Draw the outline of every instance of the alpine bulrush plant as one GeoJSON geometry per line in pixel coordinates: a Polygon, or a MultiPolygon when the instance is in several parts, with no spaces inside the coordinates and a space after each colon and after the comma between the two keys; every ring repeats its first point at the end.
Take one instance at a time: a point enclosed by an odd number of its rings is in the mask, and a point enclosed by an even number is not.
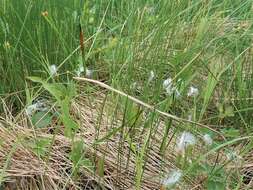
{"type": "Polygon", "coordinates": [[[187,94],[188,97],[194,97],[198,96],[199,92],[198,88],[196,88],[192,86],[191,85],[187,94]]]}
{"type": "Polygon", "coordinates": [[[162,186],[162,189],[170,189],[176,185],[177,184],[178,184],[183,175],[182,173],[183,172],[177,169],[173,169],[175,170],[170,171],[165,178],[163,178],[161,182],[162,186]]]}
{"type": "Polygon", "coordinates": [[[172,96],[170,95],[175,94],[176,97],[180,97],[181,95],[176,85],[174,85],[172,79],[170,78],[168,78],[164,80],[163,83],[163,87],[166,92],[167,95],[172,96]]]}
{"type": "Polygon", "coordinates": [[[75,71],[77,76],[80,77],[83,72],[84,72],[84,68],[83,64],[79,64],[78,68],[75,70],[77,71],[75,71]]]}
{"type": "Polygon", "coordinates": [[[88,78],[92,78],[93,76],[94,71],[88,68],[86,68],[85,72],[85,76],[88,78]]]}
{"type": "Polygon", "coordinates": [[[206,145],[211,146],[213,144],[213,140],[211,136],[212,135],[206,134],[205,135],[204,134],[202,138],[206,145]]]}
{"type": "Polygon", "coordinates": [[[177,139],[176,144],[176,151],[181,154],[184,154],[186,150],[189,146],[193,146],[195,145],[197,140],[196,139],[196,138],[192,133],[184,131],[184,132],[181,133],[177,139]]]}
{"type": "Polygon", "coordinates": [[[148,83],[151,83],[155,78],[155,73],[153,70],[151,71],[150,72],[148,80],[148,83]]]}
{"type": "Polygon", "coordinates": [[[45,103],[46,102],[40,101],[36,101],[36,102],[32,104],[27,106],[25,110],[25,112],[27,116],[31,116],[37,111],[46,111],[48,109],[45,103]]]}
{"type": "Polygon", "coordinates": [[[54,65],[50,65],[49,68],[49,72],[51,77],[55,76],[56,74],[57,76],[57,66],[53,64],[54,65]]]}

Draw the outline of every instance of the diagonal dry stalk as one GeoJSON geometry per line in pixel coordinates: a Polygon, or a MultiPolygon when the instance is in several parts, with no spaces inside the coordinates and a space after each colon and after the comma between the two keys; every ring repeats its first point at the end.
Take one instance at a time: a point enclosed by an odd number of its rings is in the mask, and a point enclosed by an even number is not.
{"type": "Polygon", "coordinates": [[[97,80],[95,80],[87,78],[78,77],[74,77],[75,80],[89,82],[96,84],[108,90],[116,93],[121,95],[122,96],[126,97],[131,100],[140,105],[144,106],[144,107],[149,109],[152,111],[156,112],[165,117],[170,118],[177,122],[186,122],[202,127],[206,128],[218,134],[224,139],[226,138],[221,134],[221,133],[214,129],[206,125],[196,122],[186,119],[177,117],[177,116],[164,112],[156,108],[155,107],[140,100],[121,91],[114,88],[104,83],[97,80]]]}

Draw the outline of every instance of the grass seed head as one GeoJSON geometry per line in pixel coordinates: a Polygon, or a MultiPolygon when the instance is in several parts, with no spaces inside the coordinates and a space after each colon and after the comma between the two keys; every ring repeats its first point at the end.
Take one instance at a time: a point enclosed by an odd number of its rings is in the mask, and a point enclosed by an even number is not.
{"type": "Polygon", "coordinates": [[[182,172],[179,170],[174,170],[170,172],[162,181],[163,188],[164,187],[169,188],[173,186],[177,183],[178,183],[182,176],[182,172]]]}
{"type": "Polygon", "coordinates": [[[189,90],[187,94],[188,97],[194,97],[198,96],[199,92],[198,88],[196,88],[192,86],[189,88],[189,90]]]}
{"type": "Polygon", "coordinates": [[[180,152],[184,153],[188,146],[192,146],[196,144],[196,138],[192,133],[184,131],[178,138],[177,140],[176,149],[179,153],[180,152]]]}
{"type": "Polygon", "coordinates": [[[50,65],[49,70],[51,76],[55,76],[57,73],[57,69],[56,65],[52,64],[54,65],[50,65]]]}

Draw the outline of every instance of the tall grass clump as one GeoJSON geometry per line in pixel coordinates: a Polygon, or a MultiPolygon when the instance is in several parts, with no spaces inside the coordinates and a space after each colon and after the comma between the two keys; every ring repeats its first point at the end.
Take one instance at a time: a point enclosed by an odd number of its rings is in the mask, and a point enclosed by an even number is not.
{"type": "Polygon", "coordinates": [[[252,34],[253,4],[251,0],[239,1],[208,1],[192,0],[188,1],[146,0],[123,1],[115,0],[72,0],[37,1],[29,0],[1,0],[0,5],[0,92],[1,102],[0,135],[2,139],[0,143],[0,182],[3,187],[25,189],[200,189],[251,189],[253,172],[252,165],[252,135],[253,93],[252,34]]]}

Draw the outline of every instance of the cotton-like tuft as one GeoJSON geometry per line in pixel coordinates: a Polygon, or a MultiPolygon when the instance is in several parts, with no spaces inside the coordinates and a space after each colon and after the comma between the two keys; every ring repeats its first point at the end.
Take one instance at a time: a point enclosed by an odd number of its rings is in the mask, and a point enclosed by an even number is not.
{"type": "Polygon", "coordinates": [[[162,180],[162,185],[167,188],[174,186],[175,184],[179,182],[179,181],[182,176],[182,172],[179,170],[174,170],[170,172],[167,177],[162,180]]]}
{"type": "Polygon", "coordinates": [[[178,138],[176,142],[177,143],[176,146],[176,150],[179,152],[184,152],[187,148],[187,147],[191,145],[192,146],[196,144],[196,138],[192,133],[188,132],[183,132],[178,138]]]}
{"type": "Polygon", "coordinates": [[[155,75],[154,71],[150,71],[150,74],[148,79],[148,83],[152,82],[154,80],[155,76],[155,75]]]}
{"type": "Polygon", "coordinates": [[[198,96],[199,92],[198,88],[196,88],[192,86],[189,88],[189,90],[187,94],[188,97],[194,97],[198,96]]]}
{"type": "Polygon", "coordinates": [[[55,76],[57,73],[57,69],[56,65],[50,65],[49,70],[51,76],[55,76]]]}
{"type": "Polygon", "coordinates": [[[213,140],[209,134],[205,134],[202,139],[204,139],[202,140],[206,143],[205,144],[209,146],[213,144],[213,140]]]}

